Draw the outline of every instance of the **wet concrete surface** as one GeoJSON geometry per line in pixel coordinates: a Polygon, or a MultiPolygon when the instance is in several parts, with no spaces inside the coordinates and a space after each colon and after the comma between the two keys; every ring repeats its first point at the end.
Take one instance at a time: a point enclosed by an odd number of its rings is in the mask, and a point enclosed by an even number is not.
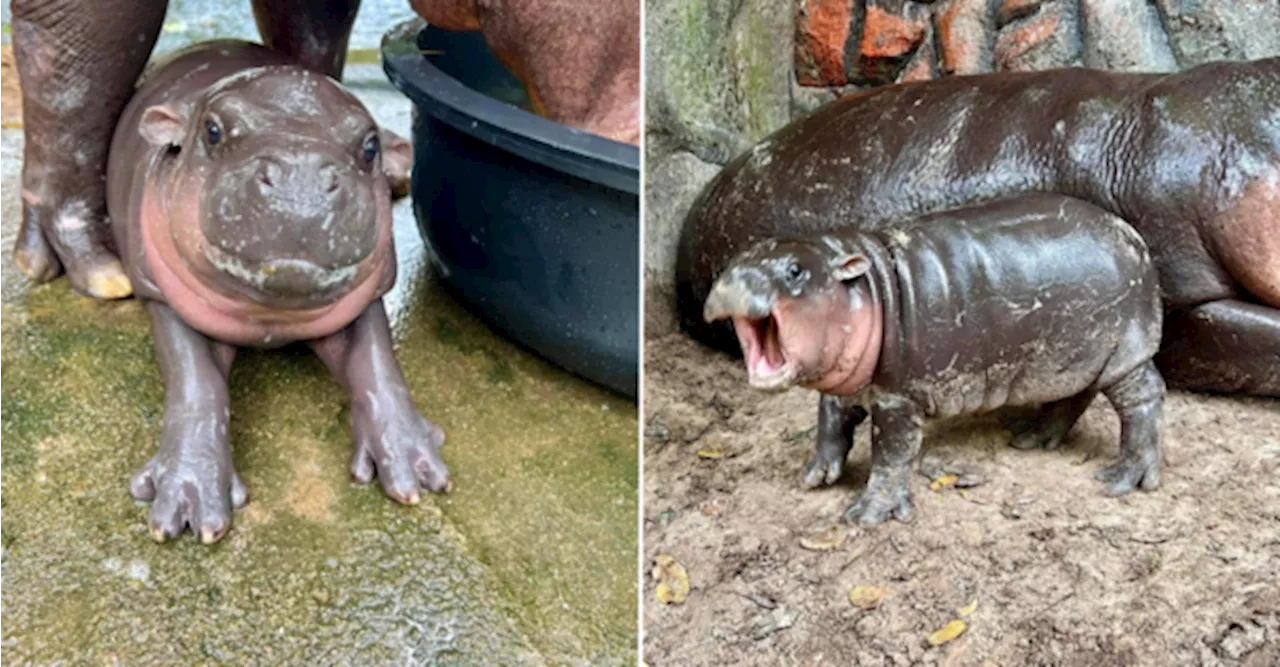
{"type": "MultiPolygon", "coordinates": [[[[163,390],[144,310],[138,300],[98,303],[75,295],[64,278],[36,287],[18,273],[9,256],[20,218],[21,129],[9,127],[0,134],[3,229],[2,477],[3,650],[6,664],[634,664],[636,631],[637,415],[635,404],[574,378],[489,331],[445,294],[430,275],[408,199],[394,208],[401,278],[388,300],[402,365],[418,406],[449,433],[444,457],[455,477],[455,492],[406,508],[386,499],[379,487],[350,485],[346,469],[351,449],[345,395],[306,348],[241,352],[231,378],[234,461],[252,495],[226,539],[209,548],[190,538],[158,546],[145,531],[147,507],[128,498],[129,477],[153,454],[161,431],[163,390]]],[[[410,104],[386,82],[379,65],[355,60],[345,78],[382,124],[408,136],[410,104]]],[[[236,30],[169,39],[156,53],[211,36],[254,37],[251,19],[236,30]]],[[[377,22],[369,9],[367,0],[360,21],[377,22]]]]}

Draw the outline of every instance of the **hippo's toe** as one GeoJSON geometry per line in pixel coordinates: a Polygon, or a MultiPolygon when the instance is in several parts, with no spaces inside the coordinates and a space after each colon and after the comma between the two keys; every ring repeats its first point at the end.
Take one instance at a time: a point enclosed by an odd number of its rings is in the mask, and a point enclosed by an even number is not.
{"type": "Polygon", "coordinates": [[[829,456],[821,450],[818,450],[806,466],[804,476],[804,484],[806,488],[816,488],[823,485],[831,485],[837,482],[842,475],[844,463],[844,456],[835,457],[829,456]]]}
{"type": "Polygon", "coordinates": [[[909,522],[913,515],[913,506],[911,500],[909,483],[901,480],[886,480],[876,484],[870,483],[859,498],[843,515],[846,522],[868,525],[881,524],[891,518],[904,522],[909,522]]]}
{"type": "Polygon", "coordinates": [[[1098,471],[1095,475],[1095,479],[1106,484],[1106,495],[1115,496],[1126,495],[1137,488],[1146,491],[1155,490],[1159,484],[1159,472],[1160,464],[1158,460],[1148,460],[1152,457],[1137,457],[1131,460],[1124,458],[1098,471]]]}
{"type": "Polygon", "coordinates": [[[152,502],[148,520],[149,533],[154,540],[162,542],[177,538],[188,528],[206,545],[221,539],[229,531],[233,510],[247,505],[248,495],[245,485],[234,471],[222,471],[220,465],[205,460],[196,465],[188,465],[183,461],[169,462],[163,450],[136,474],[131,485],[131,494],[136,500],[152,502]]]}
{"type": "Polygon", "coordinates": [[[358,483],[368,483],[376,476],[387,495],[400,503],[412,505],[420,502],[420,492],[447,493],[452,487],[449,472],[440,454],[445,439],[443,429],[415,413],[400,412],[388,419],[377,421],[360,419],[353,415],[353,434],[357,443],[351,466],[351,478],[358,483]]]}

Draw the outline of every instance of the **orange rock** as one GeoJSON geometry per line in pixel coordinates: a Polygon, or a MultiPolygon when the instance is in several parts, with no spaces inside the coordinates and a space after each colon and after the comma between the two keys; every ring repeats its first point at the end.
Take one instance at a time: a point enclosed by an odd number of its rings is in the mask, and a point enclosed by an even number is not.
{"type": "Polygon", "coordinates": [[[990,42],[987,21],[987,4],[985,0],[954,0],[938,20],[939,36],[941,40],[943,70],[948,73],[961,74],[973,74],[991,70],[987,49],[990,42]]]}
{"type": "Polygon", "coordinates": [[[1057,9],[1046,13],[1016,30],[1010,30],[1001,34],[996,43],[996,57],[998,68],[1002,70],[1018,70],[1017,60],[1028,51],[1052,36],[1058,28],[1061,18],[1061,10],[1057,9]]]}
{"type": "Polygon", "coordinates": [[[879,7],[869,6],[866,13],[864,32],[860,52],[864,58],[898,58],[910,52],[920,44],[925,33],[925,24],[921,21],[913,21],[890,13],[879,7]]]}
{"type": "Polygon", "coordinates": [[[1004,0],[997,14],[997,26],[1002,27],[1010,22],[1031,14],[1038,10],[1043,0],[1004,0]]]}
{"type": "Polygon", "coordinates": [[[848,84],[844,61],[845,47],[850,35],[850,27],[853,11],[853,0],[802,0],[796,28],[795,65],[798,81],[801,85],[814,86],[838,86],[848,84]]]}

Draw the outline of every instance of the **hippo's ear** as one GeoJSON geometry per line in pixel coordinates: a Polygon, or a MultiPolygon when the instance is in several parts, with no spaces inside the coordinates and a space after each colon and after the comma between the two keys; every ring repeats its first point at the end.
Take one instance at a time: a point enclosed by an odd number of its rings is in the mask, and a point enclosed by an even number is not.
{"type": "Polygon", "coordinates": [[[180,146],[185,133],[182,119],[176,111],[169,106],[157,105],[146,108],[140,122],[139,132],[151,144],[155,146],[180,146]]]}
{"type": "Polygon", "coordinates": [[[833,263],[832,270],[832,274],[835,279],[844,282],[854,279],[866,273],[870,268],[870,261],[864,255],[858,254],[852,255],[844,255],[837,258],[833,263]]]}

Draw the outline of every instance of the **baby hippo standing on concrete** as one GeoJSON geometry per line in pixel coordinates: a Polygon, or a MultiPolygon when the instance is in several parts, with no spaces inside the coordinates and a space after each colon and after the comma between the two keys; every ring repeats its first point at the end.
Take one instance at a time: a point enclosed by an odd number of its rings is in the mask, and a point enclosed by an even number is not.
{"type": "Polygon", "coordinates": [[[408,151],[407,145],[381,147],[378,128],[363,105],[331,78],[303,69],[279,52],[242,42],[213,42],[182,52],[146,74],[119,122],[109,153],[107,202],[115,240],[136,295],[146,301],[167,393],[160,449],[132,481],[133,496],[153,502],[149,522],[152,536],[159,541],[179,536],[188,525],[206,543],[218,540],[230,526],[232,510],[247,503],[247,490],[232,466],[227,378],[238,346],[273,347],[306,340],[351,394],[351,427],[356,446],[350,475],[365,484],[377,474],[386,493],[402,503],[417,503],[421,490],[447,491],[450,477],[440,455],[444,432],[417,412],[394,354],[382,297],[396,281],[389,185],[382,169],[384,150],[408,151]]]}
{"type": "Polygon", "coordinates": [[[776,389],[798,384],[821,392],[816,453],[804,476],[809,487],[839,479],[857,425],[866,418],[869,403],[872,419],[872,467],[865,491],[845,514],[847,520],[872,524],[911,517],[910,472],[922,444],[922,420],[991,411],[1004,406],[1040,405],[1037,419],[1015,426],[1014,446],[1055,448],[1100,390],[1121,416],[1120,460],[1097,473],[1111,495],[1156,488],[1163,456],[1158,424],[1166,386],[1152,361],[1160,343],[1162,314],[1157,278],[1143,240],[1127,223],[1089,204],[1075,199],[1046,195],[1004,201],[926,216],[909,226],[875,232],[829,234],[808,240],[763,240],[734,259],[716,281],[703,309],[707,322],[732,317],[752,386],[776,389]]]}

